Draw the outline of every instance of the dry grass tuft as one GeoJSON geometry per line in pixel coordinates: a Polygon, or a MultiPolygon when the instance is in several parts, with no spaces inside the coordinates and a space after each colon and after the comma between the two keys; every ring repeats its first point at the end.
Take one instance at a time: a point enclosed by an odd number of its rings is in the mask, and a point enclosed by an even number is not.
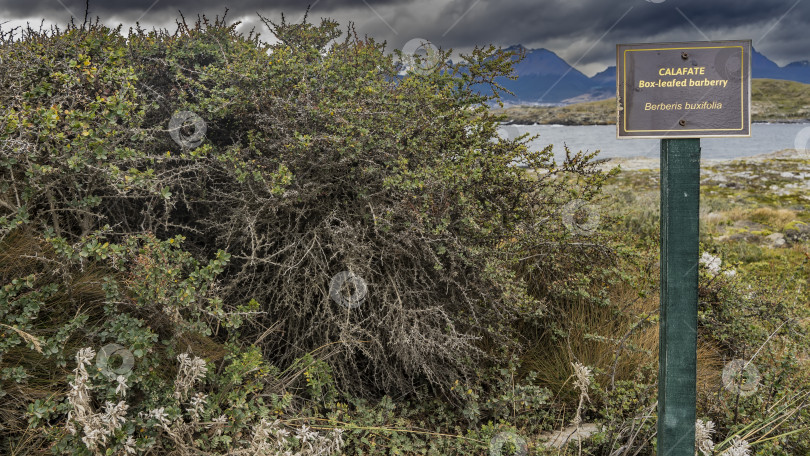
{"type": "MultiPolygon", "coordinates": [[[[570,365],[577,362],[593,368],[595,380],[604,388],[611,389],[615,382],[626,380],[635,381],[642,375],[649,381],[657,374],[658,358],[658,325],[650,321],[650,317],[658,313],[658,297],[635,300],[620,311],[618,306],[597,306],[583,300],[572,302],[563,314],[557,316],[556,320],[567,336],[554,338],[550,331],[542,335],[530,349],[524,358],[524,368],[537,371],[539,383],[558,395],[561,400],[574,402],[578,394],[571,388],[570,365]]],[[[699,338],[697,357],[697,385],[698,395],[705,395],[719,384],[723,363],[716,348],[706,341],[699,338]]]]}
{"type": "Polygon", "coordinates": [[[780,232],[791,222],[797,220],[797,213],[789,209],[776,209],[768,207],[761,207],[756,209],[734,208],[727,211],[714,212],[701,217],[701,221],[709,231],[713,232],[724,231],[719,227],[739,221],[752,221],[770,227],[773,231],[780,232]]]}

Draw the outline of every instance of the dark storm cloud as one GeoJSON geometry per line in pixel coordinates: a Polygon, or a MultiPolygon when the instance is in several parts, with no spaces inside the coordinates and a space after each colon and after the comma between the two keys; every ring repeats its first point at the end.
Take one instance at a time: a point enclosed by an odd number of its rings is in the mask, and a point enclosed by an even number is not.
{"type": "MultiPolygon", "coordinates": [[[[296,11],[304,9],[309,4],[314,4],[319,10],[330,11],[361,3],[363,1],[343,0],[313,0],[309,2],[296,0],[251,0],[232,2],[217,0],[157,0],[117,0],[113,1],[90,1],[90,15],[112,14],[120,15],[132,12],[139,14],[148,9],[152,12],[173,14],[180,10],[184,12],[193,13],[199,10],[224,10],[225,6],[240,13],[257,11],[267,9],[288,8],[296,11]]],[[[12,17],[30,17],[51,12],[59,14],[66,8],[83,17],[85,9],[86,0],[5,0],[0,7],[0,11],[12,17]]],[[[396,0],[367,0],[370,5],[380,5],[396,3],[396,0]]]]}
{"type": "MultiPolygon", "coordinates": [[[[547,47],[580,67],[594,68],[610,64],[615,55],[615,43],[717,39],[752,39],[756,48],[780,63],[810,59],[807,47],[810,21],[810,0],[617,0],[613,1],[595,0],[327,0],[218,1],[212,0],[123,0],[106,2],[90,1],[90,17],[98,16],[110,26],[122,21],[127,27],[139,19],[144,27],[172,25],[180,10],[188,18],[197,14],[220,15],[228,8],[228,17],[241,19],[246,26],[263,29],[255,12],[276,20],[282,11],[291,20],[300,20],[307,4],[311,4],[310,20],[331,16],[343,24],[353,21],[359,33],[369,35],[394,47],[400,47],[413,38],[427,39],[440,47],[467,50],[476,45],[493,44],[505,46],[519,43],[532,47],[547,47]]],[[[80,20],[84,15],[84,0],[11,0],[0,3],[0,22],[9,19],[25,19],[35,22],[40,18],[63,24],[71,12],[80,20]]]]}
{"type": "Polygon", "coordinates": [[[759,51],[768,50],[767,54],[777,60],[790,61],[810,59],[810,52],[807,45],[810,41],[810,2],[806,1],[687,0],[671,0],[655,3],[638,0],[604,1],[544,1],[541,8],[535,0],[480,3],[459,26],[446,36],[442,43],[452,47],[484,42],[494,42],[504,45],[521,43],[535,47],[544,46],[565,54],[570,63],[581,59],[581,65],[595,62],[608,63],[615,54],[615,44],[624,42],[669,41],[736,39],[751,39],[759,51]]]}

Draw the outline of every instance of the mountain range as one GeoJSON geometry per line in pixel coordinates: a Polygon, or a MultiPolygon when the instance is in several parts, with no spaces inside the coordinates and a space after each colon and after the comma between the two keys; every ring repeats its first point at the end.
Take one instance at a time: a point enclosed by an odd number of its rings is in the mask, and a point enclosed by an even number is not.
{"type": "MultiPolygon", "coordinates": [[[[615,96],[616,86],[616,67],[611,66],[590,78],[573,67],[553,52],[544,48],[536,49],[529,49],[517,44],[506,49],[514,51],[525,50],[525,58],[514,66],[518,79],[496,78],[497,82],[515,94],[501,94],[504,105],[529,104],[566,104],[607,99],[615,96]]],[[[781,67],[752,48],[752,77],[787,80],[810,83],[810,61],[794,62],[781,67]]]]}

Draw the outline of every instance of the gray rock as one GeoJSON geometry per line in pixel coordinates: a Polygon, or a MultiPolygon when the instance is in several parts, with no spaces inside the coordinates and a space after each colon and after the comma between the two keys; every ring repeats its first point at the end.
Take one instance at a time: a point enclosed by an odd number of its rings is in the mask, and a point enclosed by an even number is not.
{"type": "Polygon", "coordinates": [[[768,245],[773,248],[780,248],[786,246],[785,234],[779,233],[773,233],[765,237],[768,245]]]}
{"type": "Polygon", "coordinates": [[[791,222],[788,226],[784,231],[785,239],[791,244],[804,242],[810,239],[810,224],[802,222],[791,222]]]}
{"type": "Polygon", "coordinates": [[[770,227],[762,224],[747,220],[737,220],[732,226],[735,228],[743,228],[749,231],[759,231],[770,230],[770,227]]]}
{"type": "Polygon", "coordinates": [[[747,242],[758,243],[761,241],[762,237],[756,234],[748,232],[742,232],[722,237],[726,239],[732,241],[743,241],[747,242]]]}
{"type": "Polygon", "coordinates": [[[541,439],[549,439],[543,444],[547,447],[562,448],[570,441],[579,441],[587,439],[592,435],[598,432],[601,432],[601,428],[599,425],[592,423],[582,423],[579,428],[573,425],[557,431],[545,431],[540,434],[541,439]]]}

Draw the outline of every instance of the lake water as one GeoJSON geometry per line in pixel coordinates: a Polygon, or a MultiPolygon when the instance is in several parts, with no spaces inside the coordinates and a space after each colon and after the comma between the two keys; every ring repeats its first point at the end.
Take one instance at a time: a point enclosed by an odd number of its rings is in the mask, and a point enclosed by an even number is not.
{"type": "MultiPolygon", "coordinates": [[[[541,150],[549,144],[553,144],[555,158],[560,162],[564,157],[563,144],[567,144],[572,152],[601,150],[597,158],[628,157],[642,157],[659,158],[660,141],[656,139],[616,139],[616,125],[576,126],[546,125],[504,125],[498,132],[502,137],[525,133],[540,134],[539,138],[529,144],[532,150],[541,150]]],[[[701,138],[701,157],[708,159],[723,159],[747,157],[797,147],[797,142],[802,144],[798,148],[810,149],[810,123],[756,123],[751,126],[752,134],[751,138],[701,138]]]]}

